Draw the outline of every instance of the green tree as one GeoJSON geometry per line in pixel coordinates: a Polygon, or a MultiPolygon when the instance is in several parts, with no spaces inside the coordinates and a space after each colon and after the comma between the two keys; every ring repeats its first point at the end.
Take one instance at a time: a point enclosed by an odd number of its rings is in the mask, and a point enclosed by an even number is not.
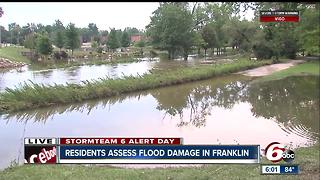
{"type": "Polygon", "coordinates": [[[128,34],[125,30],[122,34],[121,39],[121,46],[124,47],[128,47],[130,44],[130,39],[128,34]]]}
{"type": "Polygon", "coordinates": [[[89,23],[88,27],[90,39],[90,41],[92,41],[94,37],[98,37],[99,33],[99,31],[97,25],[94,23],[89,23]]]}
{"type": "Polygon", "coordinates": [[[35,33],[30,33],[32,34],[28,34],[26,37],[24,41],[24,47],[29,49],[34,50],[36,48],[37,38],[37,34],[35,33]]]}
{"type": "Polygon", "coordinates": [[[145,47],[145,41],[143,40],[141,40],[135,43],[136,48],[137,47],[140,47],[140,53],[142,57],[143,54],[143,47],[145,47]]]}
{"type": "Polygon", "coordinates": [[[131,35],[136,35],[141,33],[137,28],[133,27],[127,27],[123,30],[127,32],[129,37],[133,36],[131,35]]]}
{"type": "Polygon", "coordinates": [[[48,36],[46,35],[40,35],[37,39],[36,44],[36,48],[37,52],[46,57],[52,53],[53,49],[52,44],[48,36]]]}
{"type": "Polygon", "coordinates": [[[316,3],[315,5],[304,6],[304,10],[299,11],[301,12],[299,25],[296,30],[295,33],[297,33],[299,37],[299,44],[301,47],[302,51],[306,51],[307,54],[314,55],[320,55],[320,25],[319,18],[320,20],[320,3],[316,3]]]}
{"type": "Polygon", "coordinates": [[[60,30],[56,32],[56,35],[54,41],[54,45],[60,49],[60,52],[62,47],[63,49],[64,44],[64,35],[62,31],[60,30]]]}
{"type": "Polygon", "coordinates": [[[72,52],[72,57],[73,55],[74,48],[75,49],[80,47],[80,40],[79,33],[77,29],[74,24],[70,23],[67,27],[65,33],[66,40],[65,42],[65,46],[66,48],[71,50],[72,52]]]}
{"type": "Polygon", "coordinates": [[[120,47],[120,45],[117,34],[116,30],[114,28],[112,29],[111,30],[108,37],[107,46],[114,51],[115,49],[120,47]]]}
{"type": "Polygon", "coordinates": [[[97,41],[93,41],[91,42],[91,46],[95,51],[97,49],[99,45],[98,45],[97,41]]]}
{"type": "Polygon", "coordinates": [[[213,48],[218,46],[217,41],[218,43],[218,37],[214,26],[211,22],[210,24],[205,25],[202,30],[201,33],[203,39],[205,43],[204,45],[205,55],[206,53],[207,48],[213,48]]]}
{"type": "Polygon", "coordinates": [[[52,29],[54,32],[61,31],[65,30],[65,28],[62,22],[58,19],[59,20],[55,20],[55,22],[52,26],[52,29]]]}
{"type": "Polygon", "coordinates": [[[192,44],[191,40],[193,35],[192,29],[193,31],[193,20],[192,15],[188,8],[184,4],[176,3],[161,3],[159,8],[154,12],[150,23],[147,27],[147,34],[151,37],[154,47],[164,50],[168,51],[169,59],[173,59],[177,50],[183,48],[185,59],[192,44]]]}
{"type": "Polygon", "coordinates": [[[19,25],[16,23],[11,23],[7,26],[9,27],[10,39],[10,43],[13,44],[20,44],[22,39],[20,35],[21,29],[20,25],[19,25]]]}
{"type": "Polygon", "coordinates": [[[5,42],[6,43],[10,42],[10,35],[9,31],[8,31],[2,26],[0,26],[1,36],[0,34],[1,38],[0,37],[1,41],[1,42],[5,42]]]}

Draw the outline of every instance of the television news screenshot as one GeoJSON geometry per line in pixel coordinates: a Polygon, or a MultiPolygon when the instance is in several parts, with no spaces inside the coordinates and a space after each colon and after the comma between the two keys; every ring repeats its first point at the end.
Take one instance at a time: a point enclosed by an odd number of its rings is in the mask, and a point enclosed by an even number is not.
{"type": "Polygon", "coordinates": [[[0,2],[0,180],[41,179],[47,180],[142,179],[184,180],[206,179],[320,179],[319,70],[320,64],[320,2],[0,2]]]}

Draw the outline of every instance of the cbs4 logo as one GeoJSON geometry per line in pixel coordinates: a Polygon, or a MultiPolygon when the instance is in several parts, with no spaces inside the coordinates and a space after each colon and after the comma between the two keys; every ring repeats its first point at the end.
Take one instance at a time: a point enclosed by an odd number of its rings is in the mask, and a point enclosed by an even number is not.
{"type": "Polygon", "coordinates": [[[266,158],[274,163],[281,162],[279,161],[283,160],[288,163],[293,161],[295,157],[295,155],[293,151],[289,149],[286,149],[286,147],[278,142],[272,142],[266,147],[265,152],[266,158]]]}

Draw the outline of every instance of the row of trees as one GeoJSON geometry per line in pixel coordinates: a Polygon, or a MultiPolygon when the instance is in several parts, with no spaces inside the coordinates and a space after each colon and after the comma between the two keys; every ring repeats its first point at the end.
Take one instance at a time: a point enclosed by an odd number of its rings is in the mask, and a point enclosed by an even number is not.
{"type": "Polygon", "coordinates": [[[23,46],[32,50],[37,53],[39,53],[46,56],[51,54],[53,50],[53,44],[60,49],[64,47],[71,50],[73,56],[73,50],[79,47],[80,46],[80,42],[79,33],[76,28],[74,24],[70,23],[66,28],[62,28],[58,30],[52,41],[49,36],[48,32],[44,31],[40,32],[32,32],[27,35],[26,35],[23,46]]]}
{"type": "Polygon", "coordinates": [[[8,31],[2,26],[0,26],[1,32],[1,43],[9,43],[17,45],[21,45],[31,49],[36,49],[37,37],[44,37],[48,38],[50,43],[61,49],[62,48],[66,48],[71,50],[73,55],[73,50],[80,47],[81,44],[84,43],[91,42],[93,48],[99,52],[102,52],[102,46],[105,45],[110,49],[113,50],[120,47],[127,47],[131,45],[131,40],[130,38],[132,35],[143,34],[143,31],[139,30],[136,28],[127,27],[122,31],[121,29],[117,30],[113,28],[109,32],[105,30],[99,30],[96,24],[90,22],[87,28],[77,28],[74,24],[70,23],[65,27],[60,20],[56,20],[54,24],[45,26],[41,24],[28,23],[27,25],[21,27],[19,24],[14,23],[8,24],[8,31]]]}
{"type": "Polygon", "coordinates": [[[219,3],[208,3],[165,2],[160,4],[159,8],[153,12],[150,23],[147,27],[147,34],[151,37],[154,47],[168,51],[169,59],[173,58],[177,55],[183,55],[186,59],[192,48],[203,49],[204,49],[206,54],[207,49],[216,50],[217,55],[221,54],[229,47],[245,52],[253,53],[259,58],[267,58],[285,56],[285,57],[294,58],[298,50],[305,51],[310,54],[319,54],[319,34],[320,30],[319,19],[319,3],[310,4],[302,3],[267,3],[263,2],[253,3],[237,3],[233,2],[219,3]],[[299,23],[263,23],[259,22],[259,10],[299,10],[301,19],[299,23]],[[255,17],[252,21],[242,20],[239,13],[243,8],[245,12],[249,7],[255,11],[255,17]]]}

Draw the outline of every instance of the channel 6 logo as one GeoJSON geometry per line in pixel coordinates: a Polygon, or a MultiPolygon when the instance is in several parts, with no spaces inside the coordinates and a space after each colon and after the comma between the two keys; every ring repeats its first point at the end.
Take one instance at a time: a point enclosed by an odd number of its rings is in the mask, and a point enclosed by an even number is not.
{"type": "Polygon", "coordinates": [[[272,142],[266,147],[265,152],[266,158],[274,163],[280,162],[282,160],[288,163],[293,161],[295,157],[294,153],[292,150],[288,149],[283,145],[278,142],[272,142]]]}

